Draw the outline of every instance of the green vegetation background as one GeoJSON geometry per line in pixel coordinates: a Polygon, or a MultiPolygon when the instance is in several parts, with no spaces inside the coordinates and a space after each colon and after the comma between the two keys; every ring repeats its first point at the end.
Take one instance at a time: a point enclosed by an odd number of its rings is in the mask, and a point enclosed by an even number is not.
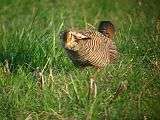
{"type": "Polygon", "coordinates": [[[73,120],[82,120],[89,119],[93,120],[124,119],[160,119],[160,6],[160,2],[156,0],[82,0],[77,1],[70,0],[0,0],[0,119],[5,120],[29,120],[33,119],[38,120],[52,119],[73,120]],[[108,66],[96,76],[98,92],[96,98],[88,99],[89,78],[96,71],[90,67],[83,70],[75,67],[67,57],[64,51],[61,47],[59,37],[59,32],[69,28],[84,28],[90,25],[97,27],[100,20],[110,20],[115,24],[116,32],[115,41],[119,50],[120,56],[116,63],[108,66]],[[40,85],[38,80],[34,74],[37,67],[41,73],[44,79],[44,83],[40,85]],[[44,87],[41,90],[40,86],[44,87]]]}

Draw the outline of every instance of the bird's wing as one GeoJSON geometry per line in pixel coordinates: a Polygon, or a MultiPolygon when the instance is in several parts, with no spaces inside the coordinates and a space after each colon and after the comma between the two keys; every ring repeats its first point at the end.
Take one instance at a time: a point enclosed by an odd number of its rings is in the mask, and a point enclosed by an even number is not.
{"type": "Polygon", "coordinates": [[[103,43],[102,44],[107,42],[110,38],[109,38],[105,36],[101,33],[93,29],[85,29],[87,30],[77,31],[70,31],[71,34],[76,37],[77,40],[89,40],[89,39],[93,40],[97,40],[100,39],[98,40],[102,42],[99,43],[103,43]]]}
{"type": "Polygon", "coordinates": [[[87,37],[93,39],[91,40],[96,40],[100,41],[101,42],[98,42],[103,44],[107,42],[108,40],[109,42],[109,38],[104,35],[101,33],[93,29],[89,29],[87,30],[82,33],[86,36],[89,36],[87,37]]]}
{"type": "Polygon", "coordinates": [[[86,35],[82,34],[84,33],[74,31],[70,31],[71,34],[75,37],[77,37],[75,38],[79,40],[82,39],[89,39],[90,37],[86,35]]]}
{"type": "Polygon", "coordinates": [[[85,40],[86,38],[86,40],[94,38],[96,35],[97,37],[97,31],[94,29],[84,29],[86,30],[72,31],[72,33],[77,39],[81,39],[85,40]]]}

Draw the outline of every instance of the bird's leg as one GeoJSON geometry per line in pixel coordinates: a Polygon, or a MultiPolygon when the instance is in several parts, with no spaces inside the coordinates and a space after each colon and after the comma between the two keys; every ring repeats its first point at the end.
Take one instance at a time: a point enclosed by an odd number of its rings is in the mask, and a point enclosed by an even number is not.
{"type": "Polygon", "coordinates": [[[92,96],[95,98],[96,98],[97,92],[96,78],[97,75],[100,69],[98,68],[96,72],[94,74],[90,79],[90,84],[89,93],[89,97],[92,96]]]}

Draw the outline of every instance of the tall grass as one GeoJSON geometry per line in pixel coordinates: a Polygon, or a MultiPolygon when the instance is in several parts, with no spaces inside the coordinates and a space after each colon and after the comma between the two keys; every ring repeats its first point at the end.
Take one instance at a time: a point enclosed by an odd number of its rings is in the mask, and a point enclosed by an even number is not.
{"type": "Polygon", "coordinates": [[[117,0],[107,1],[103,0],[99,1],[93,0],[71,1],[46,0],[42,1],[36,0],[0,0],[0,86],[0,119],[6,120],[38,119],[57,119],[80,120],[89,119],[93,120],[118,119],[159,119],[160,109],[160,82],[160,36],[160,14],[159,1],[123,0],[124,1],[117,0]],[[105,69],[98,73],[96,80],[98,89],[97,98],[88,98],[89,81],[90,77],[96,71],[92,68],[86,68],[82,70],[74,66],[68,58],[61,46],[59,36],[59,32],[70,28],[85,28],[89,24],[97,27],[99,20],[112,20],[116,27],[116,33],[115,40],[119,53],[119,58],[115,64],[108,65],[105,69]]]}

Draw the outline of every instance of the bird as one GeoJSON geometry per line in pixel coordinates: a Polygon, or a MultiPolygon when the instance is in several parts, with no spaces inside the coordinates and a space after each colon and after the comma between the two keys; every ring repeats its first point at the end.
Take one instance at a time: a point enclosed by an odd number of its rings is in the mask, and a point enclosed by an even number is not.
{"type": "MultiPolygon", "coordinates": [[[[111,21],[102,21],[99,23],[98,30],[94,29],[90,29],[70,30],[66,30],[62,32],[60,37],[62,42],[62,45],[69,57],[75,66],[82,67],[92,66],[93,67],[99,70],[100,69],[104,68],[109,64],[113,62],[117,59],[118,53],[117,48],[114,41],[113,42],[113,38],[115,34],[115,28],[111,21]]],[[[95,78],[93,77],[91,77],[91,81],[90,88],[92,89],[94,88],[95,89],[93,93],[96,95],[96,89],[95,78]]],[[[89,90],[92,91],[94,90],[89,90]]]]}

